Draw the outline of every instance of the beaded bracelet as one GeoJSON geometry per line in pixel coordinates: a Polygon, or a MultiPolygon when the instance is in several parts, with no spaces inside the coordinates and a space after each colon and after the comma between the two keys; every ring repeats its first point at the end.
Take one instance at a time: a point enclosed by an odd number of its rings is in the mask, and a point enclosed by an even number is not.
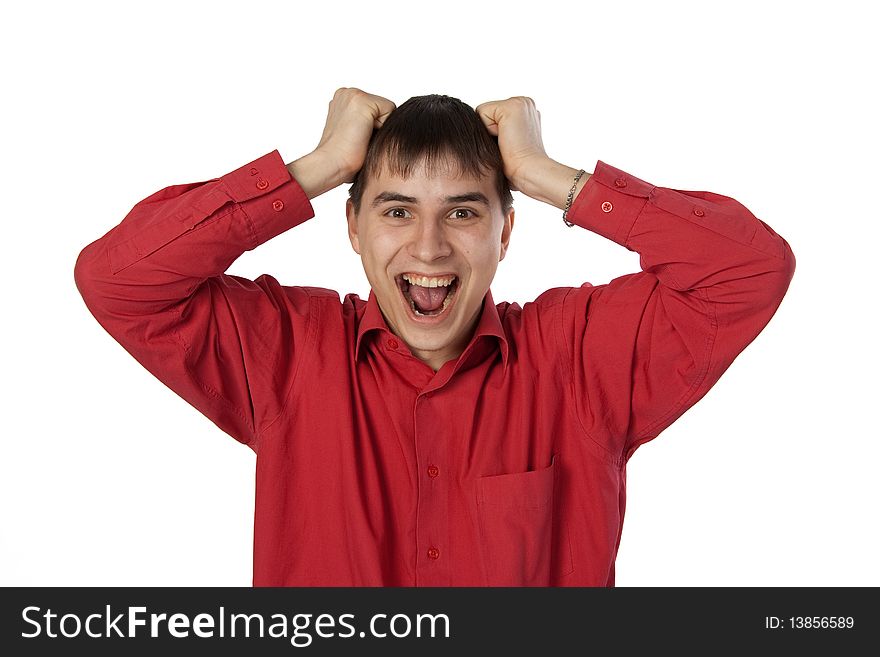
{"type": "Polygon", "coordinates": [[[563,221],[569,228],[575,225],[574,223],[567,221],[566,217],[573,201],[575,189],[579,180],[586,171],[582,169],[580,169],[574,179],[574,182],[568,194],[567,201],[563,213],[563,221]]]}

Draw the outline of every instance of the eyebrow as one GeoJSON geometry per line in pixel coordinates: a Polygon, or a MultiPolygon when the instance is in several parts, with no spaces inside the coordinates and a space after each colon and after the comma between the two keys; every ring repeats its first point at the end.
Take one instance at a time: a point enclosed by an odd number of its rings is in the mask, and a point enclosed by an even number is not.
{"type": "MultiPolygon", "coordinates": [[[[480,192],[469,192],[463,194],[446,196],[441,199],[443,203],[451,203],[474,202],[490,207],[489,199],[480,192]]],[[[383,203],[392,201],[403,202],[413,204],[418,204],[418,200],[414,197],[408,196],[395,192],[387,191],[383,191],[374,198],[371,204],[372,209],[383,203]]]]}

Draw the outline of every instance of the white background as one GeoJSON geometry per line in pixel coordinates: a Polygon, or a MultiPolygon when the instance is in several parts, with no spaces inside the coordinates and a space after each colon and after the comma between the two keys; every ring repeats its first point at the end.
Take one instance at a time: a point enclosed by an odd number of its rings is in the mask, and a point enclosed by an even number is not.
{"type": "MultiPolygon", "coordinates": [[[[145,371],[92,319],[73,282],[74,263],[81,249],[118,223],[137,201],[168,185],[215,178],[277,148],[287,163],[317,146],[332,93],[340,86],[358,87],[401,103],[412,95],[446,93],[471,104],[525,94],[541,110],[545,148],[552,159],[591,172],[598,158],[654,184],[684,190],[708,190],[734,197],[788,240],[798,260],[790,290],[773,320],[702,401],[654,441],[640,448],[629,463],[627,508],[617,567],[617,585],[879,585],[878,484],[876,273],[878,152],[877,47],[867,2],[800,3],[408,2],[279,3],[281,2],[22,3],[2,9],[2,323],[2,415],[0,453],[0,585],[251,585],[254,456],[145,371]]],[[[564,227],[558,210],[515,193],[516,221],[511,247],[492,287],[494,299],[527,302],[549,287],[604,282],[639,269],[638,256],[596,234],[564,227]]],[[[344,231],[345,185],[313,200],[316,218],[243,255],[228,272],[251,278],[269,272],[285,285],[316,285],[367,296],[368,284],[344,231]]]]}

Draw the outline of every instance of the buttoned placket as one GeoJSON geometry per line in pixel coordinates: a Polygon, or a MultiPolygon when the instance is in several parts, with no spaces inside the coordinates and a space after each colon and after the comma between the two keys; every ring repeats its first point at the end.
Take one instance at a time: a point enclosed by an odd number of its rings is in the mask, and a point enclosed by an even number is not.
{"type": "Polygon", "coordinates": [[[405,344],[390,333],[383,337],[386,358],[401,359],[399,372],[419,390],[413,406],[413,436],[416,459],[417,485],[415,586],[450,586],[452,582],[449,505],[451,476],[456,470],[449,453],[450,438],[446,432],[449,425],[445,418],[452,406],[445,397],[449,394],[447,385],[458,372],[471,366],[486,356],[492,349],[482,338],[470,344],[457,360],[447,362],[436,372],[414,356],[405,344]]]}
{"type": "Polygon", "coordinates": [[[451,585],[450,538],[448,513],[451,469],[447,460],[449,449],[449,437],[446,433],[449,423],[444,421],[444,415],[449,411],[444,399],[444,388],[421,392],[416,398],[413,411],[413,420],[418,488],[416,523],[416,586],[447,586],[451,585]]]}

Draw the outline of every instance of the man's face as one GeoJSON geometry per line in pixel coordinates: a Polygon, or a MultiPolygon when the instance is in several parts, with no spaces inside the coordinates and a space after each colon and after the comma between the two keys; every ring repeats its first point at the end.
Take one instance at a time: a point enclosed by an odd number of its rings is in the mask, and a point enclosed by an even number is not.
{"type": "Polygon", "coordinates": [[[351,201],[347,203],[348,231],[353,248],[361,257],[366,275],[390,329],[407,344],[416,356],[437,370],[448,360],[457,358],[470,340],[478,320],[483,299],[506,252],[514,217],[513,208],[504,214],[491,176],[477,178],[440,172],[429,178],[420,165],[407,180],[390,176],[385,170],[366,183],[359,212],[356,216],[351,201]]]}

